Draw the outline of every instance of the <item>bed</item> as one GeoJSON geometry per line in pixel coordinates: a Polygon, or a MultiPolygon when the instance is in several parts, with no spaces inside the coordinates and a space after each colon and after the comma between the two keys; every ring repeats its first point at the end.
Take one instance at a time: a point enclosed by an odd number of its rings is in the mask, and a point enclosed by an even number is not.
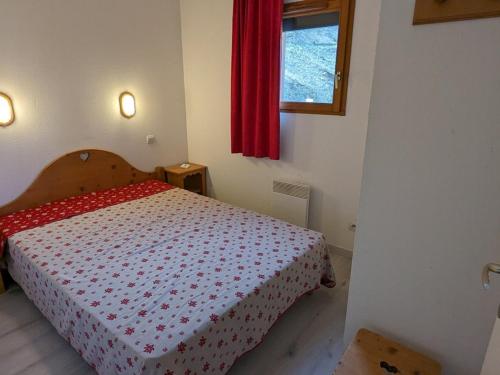
{"type": "Polygon", "coordinates": [[[274,323],[298,298],[323,284],[332,288],[334,281],[323,236],[319,233],[291,225],[281,221],[173,187],[162,181],[161,167],[152,173],[139,172],[117,155],[100,150],[86,150],[65,155],[48,167],[19,199],[0,209],[0,220],[9,272],[37,307],[59,332],[99,374],[225,374],[239,357],[259,344],[274,323]]]}

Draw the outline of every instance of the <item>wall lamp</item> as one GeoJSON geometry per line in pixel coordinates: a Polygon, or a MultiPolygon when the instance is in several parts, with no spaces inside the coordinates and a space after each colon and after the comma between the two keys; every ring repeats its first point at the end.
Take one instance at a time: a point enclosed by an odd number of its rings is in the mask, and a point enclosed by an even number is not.
{"type": "Polygon", "coordinates": [[[0,126],[8,126],[12,124],[15,120],[15,113],[13,103],[11,99],[7,94],[0,92],[0,126]]]}
{"type": "Polygon", "coordinates": [[[133,94],[127,91],[121,94],[119,98],[120,108],[121,115],[128,119],[130,119],[135,116],[136,112],[136,107],[135,98],[133,94]]]}

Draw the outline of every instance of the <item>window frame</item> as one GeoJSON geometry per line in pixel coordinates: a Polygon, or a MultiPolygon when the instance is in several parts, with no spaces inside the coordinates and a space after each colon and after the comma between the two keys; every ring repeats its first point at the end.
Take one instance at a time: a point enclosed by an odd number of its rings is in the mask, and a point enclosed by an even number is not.
{"type": "MultiPolygon", "coordinates": [[[[285,102],[280,100],[280,112],[332,115],[336,115],[345,116],[346,112],[348,80],[349,72],[354,16],[355,4],[355,0],[302,0],[297,2],[287,3],[284,6],[283,19],[327,13],[339,12],[339,33],[337,45],[337,57],[335,73],[339,73],[341,78],[337,86],[333,91],[333,104],[319,103],[291,102],[285,102]]],[[[283,76],[283,70],[279,73],[283,76]]],[[[284,57],[284,53],[282,53],[282,58],[284,57]]]]}

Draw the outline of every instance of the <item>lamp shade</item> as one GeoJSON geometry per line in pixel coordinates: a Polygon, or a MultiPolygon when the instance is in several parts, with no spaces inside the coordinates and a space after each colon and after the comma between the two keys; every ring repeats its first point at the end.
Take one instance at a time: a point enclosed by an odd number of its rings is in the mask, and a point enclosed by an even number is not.
{"type": "Polygon", "coordinates": [[[15,113],[12,100],[11,99],[7,94],[0,92],[0,126],[7,126],[12,124],[15,120],[15,113]]]}
{"type": "Polygon", "coordinates": [[[129,119],[135,116],[136,112],[136,107],[135,98],[133,94],[127,91],[121,94],[119,98],[120,106],[120,111],[122,115],[123,116],[128,119],[129,119]]]}

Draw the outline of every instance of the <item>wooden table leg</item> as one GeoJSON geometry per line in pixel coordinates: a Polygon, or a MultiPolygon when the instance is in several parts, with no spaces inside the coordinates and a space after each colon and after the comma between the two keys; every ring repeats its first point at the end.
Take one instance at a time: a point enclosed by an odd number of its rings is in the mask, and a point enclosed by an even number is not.
{"type": "Polygon", "coordinates": [[[5,286],[3,280],[3,278],[0,272],[0,294],[2,294],[6,291],[5,286]]]}
{"type": "Polygon", "coordinates": [[[205,169],[202,174],[202,182],[201,180],[202,187],[201,185],[202,194],[203,196],[207,196],[207,190],[206,173],[206,169],[205,169]]]}

